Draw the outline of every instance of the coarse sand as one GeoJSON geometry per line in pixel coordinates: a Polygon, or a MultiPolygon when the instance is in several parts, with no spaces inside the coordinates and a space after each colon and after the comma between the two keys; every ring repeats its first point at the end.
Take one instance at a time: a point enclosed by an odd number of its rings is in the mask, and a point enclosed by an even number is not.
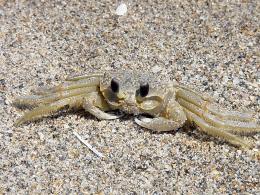
{"type": "Polygon", "coordinates": [[[40,86],[57,84],[68,75],[92,72],[101,72],[122,69],[149,71],[160,79],[178,82],[212,96],[219,104],[230,109],[254,111],[259,121],[260,109],[260,0],[246,1],[188,1],[184,0],[168,1],[125,1],[128,10],[119,10],[121,15],[115,15],[120,1],[75,1],[10,1],[0,0],[0,194],[50,194],[54,193],[69,194],[99,193],[104,194],[231,194],[245,193],[254,194],[260,193],[260,158],[255,154],[260,148],[260,133],[244,138],[255,145],[254,149],[247,151],[234,147],[225,142],[202,133],[196,128],[181,128],[177,132],[163,133],[154,133],[136,125],[131,116],[111,121],[100,121],[84,112],[63,112],[36,122],[27,123],[16,128],[13,124],[24,112],[12,106],[11,102],[16,96],[29,94],[31,90],[40,86]],[[73,130],[107,157],[102,159],[93,153],[76,138],[73,130]]]}

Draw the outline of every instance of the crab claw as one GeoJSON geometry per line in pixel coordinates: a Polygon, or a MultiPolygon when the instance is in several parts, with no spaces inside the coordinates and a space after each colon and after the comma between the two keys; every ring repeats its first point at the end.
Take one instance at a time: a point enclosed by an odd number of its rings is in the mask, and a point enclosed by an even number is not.
{"type": "Polygon", "coordinates": [[[134,119],[137,124],[145,128],[155,131],[160,132],[176,130],[182,126],[182,123],[179,123],[172,120],[166,119],[162,117],[154,118],[149,118],[144,117],[140,118],[140,120],[137,118],[134,119]]]}

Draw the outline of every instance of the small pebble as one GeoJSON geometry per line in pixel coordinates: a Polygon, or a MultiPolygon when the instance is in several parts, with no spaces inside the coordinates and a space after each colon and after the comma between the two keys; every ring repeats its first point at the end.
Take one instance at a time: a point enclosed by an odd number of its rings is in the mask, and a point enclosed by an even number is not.
{"type": "Polygon", "coordinates": [[[125,3],[121,3],[117,8],[116,11],[116,15],[122,16],[126,14],[127,12],[127,5],[125,3]]]}
{"type": "Polygon", "coordinates": [[[237,86],[240,82],[239,78],[235,77],[234,77],[233,81],[233,85],[237,86]]]}
{"type": "Polygon", "coordinates": [[[151,71],[154,73],[157,73],[161,71],[161,67],[157,65],[155,65],[152,69],[151,71]]]}
{"type": "Polygon", "coordinates": [[[117,132],[115,128],[112,128],[112,133],[116,133],[117,132]]]}
{"type": "Polygon", "coordinates": [[[42,141],[44,141],[44,134],[42,132],[38,132],[39,139],[42,141]]]}

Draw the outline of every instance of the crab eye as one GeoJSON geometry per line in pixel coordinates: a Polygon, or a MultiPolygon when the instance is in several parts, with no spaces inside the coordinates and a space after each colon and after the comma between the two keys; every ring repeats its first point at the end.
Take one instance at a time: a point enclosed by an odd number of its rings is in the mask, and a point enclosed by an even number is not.
{"type": "Polygon", "coordinates": [[[140,84],[140,87],[139,92],[141,97],[144,97],[148,95],[149,91],[149,84],[147,83],[143,84],[140,84]]]}
{"type": "Polygon", "coordinates": [[[111,81],[111,86],[110,86],[112,91],[115,93],[118,93],[119,91],[119,83],[114,77],[111,81]]]}

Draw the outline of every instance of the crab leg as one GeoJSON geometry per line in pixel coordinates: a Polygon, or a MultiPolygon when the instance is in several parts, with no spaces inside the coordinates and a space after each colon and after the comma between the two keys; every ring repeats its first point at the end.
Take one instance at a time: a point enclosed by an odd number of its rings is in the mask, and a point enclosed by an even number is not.
{"type": "Polygon", "coordinates": [[[224,130],[231,132],[245,134],[256,132],[260,132],[260,126],[258,126],[256,122],[250,122],[238,121],[226,120],[222,120],[216,116],[206,112],[204,112],[203,115],[206,121],[212,124],[217,127],[222,128],[224,128],[224,130]]]}
{"type": "Polygon", "coordinates": [[[90,78],[87,80],[79,81],[61,84],[57,86],[49,88],[47,87],[39,88],[33,91],[35,94],[40,95],[46,95],[48,94],[62,91],[75,89],[89,87],[94,86],[98,86],[99,82],[100,82],[100,78],[96,77],[92,77],[94,78],[90,78]]]}
{"type": "Polygon", "coordinates": [[[142,117],[140,120],[137,118],[134,119],[137,124],[148,129],[155,131],[162,132],[176,130],[179,128],[184,125],[185,120],[181,121],[175,121],[168,119],[163,118],[165,117],[150,118],[142,117]]]}
{"type": "Polygon", "coordinates": [[[107,103],[104,99],[102,95],[98,92],[93,92],[85,95],[83,99],[82,106],[85,110],[96,117],[101,120],[110,120],[115,119],[121,117],[121,115],[118,116],[104,112],[111,109],[107,103]]]}
{"type": "Polygon", "coordinates": [[[21,97],[17,98],[14,102],[14,104],[19,105],[32,106],[36,106],[39,104],[46,104],[54,102],[61,99],[70,97],[82,94],[84,94],[96,91],[97,90],[96,87],[84,87],[86,88],[81,88],[64,91],[53,93],[46,95],[37,95],[21,97]]]}
{"type": "Polygon", "coordinates": [[[225,131],[227,131],[237,133],[249,133],[256,132],[260,131],[260,127],[258,126],[256,122],[252,122],[248,121],[247,122],[243,121],[237,121],[226,119],[222,119],[217,116],[213,115],[212,114],[193,104],[192,104],[189,102],[182,99],[179,99],[178,102],[185,108],[191,112],[199,116],[209,123],[215,127],[223,129],[225,131]]]}
{"type": "Polygon", "coordinates": [[[15,126],[18,126],[28,121],[30,121],[35,120],[44,116],[46,116],[58,111],[68,105],[71,107],[80,107],[82,103],[83,95],[78,95],[80,96],[76,96],[63,99],[52,103],[47,105],[43,105],[25,113],[15,124],[15,126]]]}
{"type": "Polygon", "coordinates": [[[66,78],[66,81],[74,81],[83,80],[94,77],[101,77],[104,75],[101,73],[95,73],[91,74],[77,76],[74,76],[66,78]]]}
{"type": "Polygon", "coordinates": [[[252,121],[253,119],[253,114],[251,113],[244,113],[237,111],[229,111],[222,109],[224,108],[219,108],[216,106],[212,104],[208,104],[206,108],[211,112],[216,115],[219,115],[220,117],[229,119],[234,120],[239,120],[239,119],[243,121],[243,120],[246,121],[252,121]]]}
{"type": "Polygon", "coordinates": [[[83,108],[88,112],[97,118],[101,120],[111,120],[119,118],[121,116],[118,116],[111,114],[105,112],[95,106],[89,101],[86,99],[84,99],[83,108]]]}
{"type": "Polygon", "coordinates": [[[183,89],[181,90],[187,91],[194,94],[194,95],[199,97],[203,99],[204,100],[211,102],[213,102],[213,98],[202,95],[200,95],[202,94],[189,88],[181,85],[175,84],[173,84],[173,87],[183,89]]]}
{"type": "Polygon", "coordinates": [[[201,118],[197,115],[189,111],[188,109],[184,108],[184,110],[186,114],[189,121],[192,121],[200,127],[202,131],[206,132],[208,134],[222,138],[231,143],[237,146],[241,146],[245,148],[249,148],[251,147],[250,144],[245,141],[241,138],[230,133],[222,130],[215,127],[211,126],[207,123],[201,118]]]}
{"type": "Polygon", "coordinates": [[[204,100],[199,96],[188,91],[180,90],[178,91],[177,92],[177,98],[180,98],[185,100],[203,109],[207,110],[220,117],[220,118],[227,119],[243,121],[252,121],[253,119],[253,114],[249,113],[243,113],[235,111],[229,111],[222,109],[221,110],[219,109],[210,102],[204,100]]]}

